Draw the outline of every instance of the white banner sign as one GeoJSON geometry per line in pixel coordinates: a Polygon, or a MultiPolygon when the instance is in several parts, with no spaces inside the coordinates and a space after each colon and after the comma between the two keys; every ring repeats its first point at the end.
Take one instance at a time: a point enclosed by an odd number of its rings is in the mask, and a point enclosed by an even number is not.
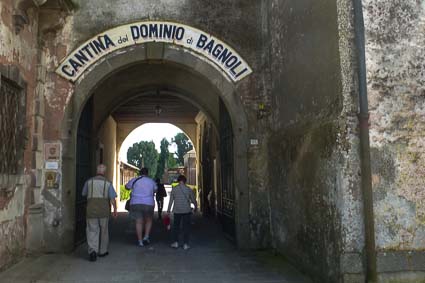
{"type": "Polygon", "coordinates": [[[222,41],[198,29],[185,25],[171,22],[153,21],[147,21],[120,26],[109,30],[94,37],[84,43],[62,61],[56,72],[63,77],[74,82],[81,76],[83,72],[98,60],[108,54],[116,50],[137,44],[142,44],[150,42],[161,42],[179,45],[191,50],[207,58],[209,63],[217,66],[227,74],[232,81],[237,82],[252,73],[252,69],[249,66],[238,53],[222,41]]]}

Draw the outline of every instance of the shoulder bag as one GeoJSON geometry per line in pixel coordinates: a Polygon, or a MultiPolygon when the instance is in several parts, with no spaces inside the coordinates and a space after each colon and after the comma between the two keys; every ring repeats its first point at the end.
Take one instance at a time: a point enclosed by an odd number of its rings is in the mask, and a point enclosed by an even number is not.
{"type": "MultiPolygon", "coordinates": [[[[130,211],[130,203],[131,199],[131,195],[130,193],[130,198],[126,201],[125,208],[128,211],[130,211]]],[[[131,190],[133,190],[134,186],[138,180],[142,179],[144,177],[142,176],[140,177],[138,177],[133,183],[131,187],[131,190]]]]}

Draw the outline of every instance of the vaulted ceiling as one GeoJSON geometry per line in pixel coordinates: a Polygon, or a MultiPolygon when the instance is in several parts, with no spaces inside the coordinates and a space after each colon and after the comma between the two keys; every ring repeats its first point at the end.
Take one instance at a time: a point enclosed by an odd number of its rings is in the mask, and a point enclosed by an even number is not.
{"type": "Polygon", "coordinates": [[[139,96],[119,106],[112,114],[115,120],[119,123],[155,122],[165,123],[195,123],[195,116],[199,113],[199,109],[188,102],[176,96],[162,93],[154,93],[146,95],[139,96]]]}

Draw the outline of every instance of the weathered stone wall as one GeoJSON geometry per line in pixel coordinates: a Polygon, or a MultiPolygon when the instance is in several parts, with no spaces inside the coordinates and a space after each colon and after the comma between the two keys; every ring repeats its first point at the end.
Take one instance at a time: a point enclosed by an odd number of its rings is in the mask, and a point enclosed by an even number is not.
{"type": "Polygon", "coordinates": [[[363,246],[363,236],[358,153],[357,110],[357,93],[354,87],[355,69],[353,53],[352,16],[349,1],[305,1],[270,1],[270,32],[272,104],[272,132],[269,148],[271,191],[271,222],[273,234],[273,243],[277,250],[285,255],[303,269],[313,275],[317,282],[353,282],[345,274],[352,273],[354,282],[362,282],[363,272],[361,251],[363,246]]]}
{"type": "Polygon", "coordinates": [[[1,241],[0,250],[0,270],[17,261],[23,256],[25,240],[24,239],[25,231],[24,218],[19,216],[9,221],[3,221],[0,225],[0,237],[1,241]]]}
{"type": "MultiPolygon", "coordinates": [[[[55,65],[82,42],[103,31],[116,26],[142,20],[167,20],[183,23],[211,33],[230,45],[244,58],[255,71],[248,79],[244,80],[236,86],[235,95],[240,98],[245,107],[250,122],[249,133],[252,138],[257,138],[260,142],[261,146],[252,149],[249,154],[250,197],[256,201],[250,204],[250,222],[253,241],[252,245],[265,247],[269,245],[270,228],[269,223],[269,199],[264,197],[268,187],[268,180],[263,177],[267,174],[267,129],[263,124],[257,123],[257,112],[259,103],[269,105],[268,91],[266,87],[266,75],[263,71],[266,55],[262,53],[263,48],[264,24],[267,20],[261,13],[265,6],[261,1],[248,1],[244,0],[232,1],[217,0],[203,1],[192,0],[178,1],[163,0],[159,1],[140,1],[132,0],[126,1],[124,5],[115,1],[96,0],[90,1],[76,0],[77,8],[67,21],[63,29],[46,43],[47,65],[46,96],[46,117],[45,138],[50,140],[65,139],[70,138],[69,126],[72,121],[63,119],[66,104],[72,103],[72,86],[54,74],[55,65]],[[62,124],[55,122],[63,120],[62,124]]],[[[64,202],[73,201],[63,194],[62,198],[64,202]]],[[[65,186],[61,192],[72,190],[64,182],[65,186]]],[[[64,157],[68,154],[68,148],[64,147],[64,157]]]]}
{"type": "MultiPolygon", "coordinates": [[[[180,22],[211,33],[232,46],[253,68],[253,74],[235,86],[233,95],[242,102],[249,126],[248,135],[255,142],[248,150],[249,194],[249,215],[240,220],[249,227],[251,243],[245,243],[249,247],[273,247],[323,282],[360,282],[364,273],[362,263],[364,240],[357,123],[357,83],[351,0],[237,0],[233,1],[223,0],[127,0],[123,2],[108,0],[75,0],[76,8],[72,15],[53,10],[33,7],[25,10],[31,21],[16,35],[11,18],[17,1],[1,0],[0,5],[0,71],[15,66],[26,85],[28,140],[21,175],[17,176],[7,197],[0,200],[0,268],[22,255],[25,232],[26,210],[31,205],[44,216],[40,230],[36,231],[40,247],[45,251],[60,251],[73,245],[74,219],[73,179],[75,175],[74,169],[62,173],[64,180],[56,191],[43,190],[44,159],[43,142],[63,142],[62,160],[71,160],[73,150],[64,146],[73,136],[72,119],[78,119],[80,109],[73,109],[73,85],[54,74],[59,61],[80,44],[100,32],[119,25],[141,20],[166,20],[180,22]],[[71,113],[70,117],[64,115],[67,108],[71,113]]],[[[425,0],[363,0],[367,38],[367,59],[371,124],[372,163],[377,245],[379,251],[378,268],[381,272],[425,269],[420,265],[425,247],[424,141],[425,53],[421,47],[425,45],[425,0]]],[[[48,1],[47,5],[66,1],[48,1]]],[[[110,113],[96,113],[105,118],[110,113]]],[[[235,136],[242,130],[234,128],[235,136]]]]}
{"type": "Polygon", "coordinates": [[[1,75],[23,88],[22,95],[26,96],[25,108],[21,114],[25,116],[24,128],[27,136],[19,139],[18,151],[25,150],[24,156],[19,156],[19,167],[16,175],[0,175],[0,270],[23,256],[25,244],[25,225],[27,209],[32,197],[30,188],[31,184],[32,162],[32,150],[33,146],[31,132],[33,124],[33,113],[37,66],[37,42],[38,20],[36,8],[30,8],[26,11],[30,20],[19,33],[16,32],[13,17],[19,11],[15,1],[11,0],[0,1],[0,69],[1,75]]]}
{"type": "Polygon", "coordinates": [[[377,248],[380,252],[378,258],[378,270],[385,271],[424,270],[424,266],[414,265],[421,260],[419,252],[425,249],[425,95],[425,0],[391,0],[385,1],[363,0],[366,32],[366,51],[368,74],[368,88],[370,115],[371,154],[373,175],[374,205],[377,248]]]}
{"type": "MultiPolygon", "coordinates": [[[[72,15],[34,7],[27,9],[30,21],[19,33],[15,33],[12,18],[16,1],[4,0],[0,2],[0,71],[16,69],[26,84],[28,140],[20,175],[16,177],[6,198],[0,193],[0,268],[23,255],[27,207],[34,204],[44,215],[40,246],[44,251],[59,251],[72,246],[74,227],[74,201],[70,179],[75,178],[75,172],[61,172],[65,180],[57,191],[43,190],[44,159],[43,142],[66,142],[72,135],[72,118],[78,119],[80,109],[72,109],[74,86],[54,74],[59,61],[80,44],[100,32],[119,25],[141,20],[166,20],[180,22],[211,33],[232,46],[253,68],[253,74],[235,86],[234,95],[242,102],[249,126],[248,135],[255,142],[248,151],[249,216],[242,220],[249,227],[251,243],[245,243],[250,247],[273,247],[323,282],[362,281],[364,240],[357,123],[357,83],[351,0],[270,0],[264,1],[248,0],[181,0],[126,0],[125,4],[110,0],[73,1],[77,4],[72,15]],[[65,109],[70,109],[73,117],[65,117],[65,109]]],[[[425,0],[363,0],[367,40],[368,89],[370,106],[373,183],[379,272],[425,269],[419,263],[425,248],[424,137],[425,119],[425,52],[421,49],[425,44],[425,0]]],[[[62,159],[72,159],[71,149],[64,146],[62,159]]],[[[102,118],[110,113],[96,113],[102,118]]]]}

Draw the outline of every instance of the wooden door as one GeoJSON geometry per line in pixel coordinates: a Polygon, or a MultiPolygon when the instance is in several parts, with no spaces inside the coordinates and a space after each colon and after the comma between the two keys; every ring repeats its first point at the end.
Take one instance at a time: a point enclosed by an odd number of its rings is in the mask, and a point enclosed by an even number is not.
{"type": "Polygon", "coordinates": [[[218,199],[219,203],[219,209],[218,213],[222,223],[224,233],[231,238],[235,240],[235,200],[234,183],[233,148],[233,131],[230,116],[222,100],[220,98],[220,122],[219,126],[220,144],[221,188],[221,192],[219,195],[220,199],[218,199]]]}

